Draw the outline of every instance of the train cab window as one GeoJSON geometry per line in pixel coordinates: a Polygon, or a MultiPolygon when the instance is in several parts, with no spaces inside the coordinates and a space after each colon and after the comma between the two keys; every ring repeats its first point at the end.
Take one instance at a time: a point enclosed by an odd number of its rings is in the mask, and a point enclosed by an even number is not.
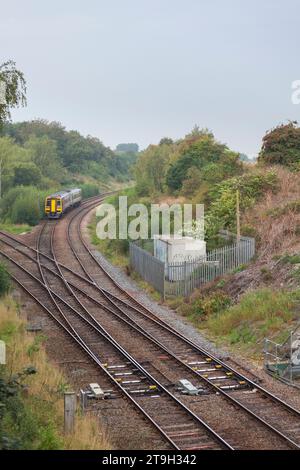
{"type": "Polygon", "coordinates": [[[61,200],[57,200],[57,207],[60,207],[61,205],[61,200]]]}
{"type": "Polygon", "coordinates": [[[51,202],[50,199],[47,199],[46,204],[47,207],[50,207],[51,206],[51,202]]]}

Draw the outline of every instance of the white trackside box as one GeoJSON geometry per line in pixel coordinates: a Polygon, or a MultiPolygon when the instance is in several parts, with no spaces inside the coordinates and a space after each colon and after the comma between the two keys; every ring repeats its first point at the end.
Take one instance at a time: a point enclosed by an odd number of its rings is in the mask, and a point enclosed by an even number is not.
{"type": "Polygon", "coordinates": [[[96,383],[90,383],[89,385],[90,389],[93,394],[95,398],[102,398],[104,397],[104,393],[100,386],[96,383]]]}
{"type": "Polygon", "coordinates": [[[206,261],[206,243],[204,240],[196,239],[189,237],[176,238],[169,236],[161,235],[159,236],[154,236],[154,256],[166,264],[166,276],[171,281],[176,281],[185,279],[192,271],[197,266],[189,263],[182,269],[172,269],[172,266],[168,266],[171,262],[173,265],[177,263],[180,264],[191,261],[196,260],[200,262],[206,261]]]}

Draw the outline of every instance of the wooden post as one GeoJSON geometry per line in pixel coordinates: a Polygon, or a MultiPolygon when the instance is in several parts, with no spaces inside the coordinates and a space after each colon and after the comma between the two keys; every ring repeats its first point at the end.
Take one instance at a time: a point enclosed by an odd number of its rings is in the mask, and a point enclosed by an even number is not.
{"type": "Polygon", "coordinates": [[[80,397],[81,411],[84,413],[86,409],[87,405],[87,392],[85,392],[85,391],[81,389],[80,392],[80,397]]]}
{"type": "Polygon", "coordinates": [[[75,392],[65,392],[64,395],[64,431],[67,435],[68,434],[73,431],[74,427],[75,420],[76,404],[76,396],[75,392]]]}

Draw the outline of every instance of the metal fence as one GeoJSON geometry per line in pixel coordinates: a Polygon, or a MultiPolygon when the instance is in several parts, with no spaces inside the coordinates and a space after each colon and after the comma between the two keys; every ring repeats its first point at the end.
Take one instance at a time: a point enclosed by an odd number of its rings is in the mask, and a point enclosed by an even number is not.
{"type": "Polygon", "coordinates": [[[275,377],[293,386],[300,388],[300,325],[295,330],[290,332],[288,338],[283,343],[279,344],[267,338],[264,341],[264,365],[266,370],[275,377]]]}
{"type": "Polygon", "coordinates": [[[204,257],[185,261],[181,261],[169,263],[164,263],[153,256],[148,252],[144,250],[135,243],[130,243],[130,262],[132,269],[138,272],[141,277],[148,282],[159,292],[164,296],[187,296],[196,288],[211,281],[220,276],[248,262],[255,255],[255,239],[248,237],[241,237],[240,241],[224,247],[212,250],[204,257]]]}
{"type": "Polygon", "coordinates": [[[147,251],[140,247],[135,243],[130,243],[130,264],[133,269],[146,281],[150,284],[159,292],[164,296],[165,295],[164,286],[165,271],[165,267],[164,263],[153,256],[147,251]]]}

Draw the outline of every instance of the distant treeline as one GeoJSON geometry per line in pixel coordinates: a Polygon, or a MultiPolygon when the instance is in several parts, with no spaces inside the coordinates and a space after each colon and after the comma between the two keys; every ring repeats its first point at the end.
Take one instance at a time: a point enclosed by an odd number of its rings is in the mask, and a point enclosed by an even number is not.
{"type": "Polygon", "coordinates": [[[81,186],[87,196],[98,192],[108,187],[111,181],[125,182],[132,179],[131,165],[135,162],[131,154],[118,155],[109,148],[104,146],[99,139],[91,136],[84,137],[78,131],[67,131],[63,125],[57,122],[50,122],[43,120],[34,121],[15,123],[5,123],[0,132],[1,193],[1,221],[35,224],[39,219],[43,209],[43,199],[46,193],[64,187],[81,186]]]}

